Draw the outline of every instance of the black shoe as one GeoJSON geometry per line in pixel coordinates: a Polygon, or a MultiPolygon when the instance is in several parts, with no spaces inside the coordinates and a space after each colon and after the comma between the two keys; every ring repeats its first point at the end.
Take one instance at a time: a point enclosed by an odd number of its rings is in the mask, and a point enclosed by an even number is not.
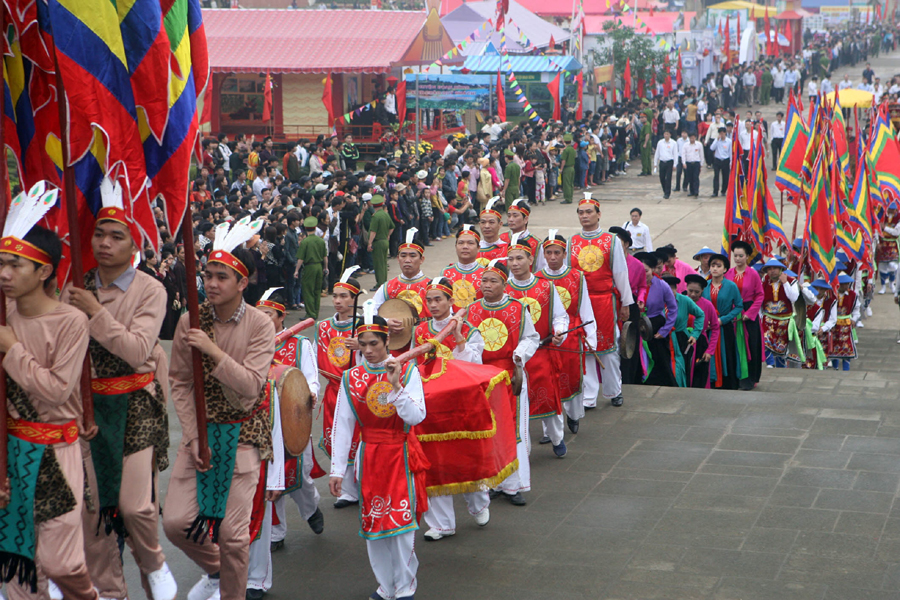
{"type": "Polygon", "coordinates": [[[284,542],[283,538],[282,540],[271,542],[270,548],[270,552],[275,552],[284,548],[284,542]]]}
{"type": "Polygon", "coordinates": [[[610,400],[610,402],[613,407],[620,407],[624,404],[624,400],[621,394],[610,400]]]}
{"type": "Polygon", "coordinates": [[[499,498],[503,494],[500,490],[492,489],[490,490],[489,491],[489,498],[492,500],[499,498]]]}
{"type": "Polygon", "coordinates": [[[677,191],[681,191],[681,188],[677,187],[672,191],[679,192],[677,191]]]}
{"type": "Polygon", "coordinates": [[[718,196],[718,194],[716,193],[714,193],[710,196],[714,198],[718,196]]]}
{"type": "Polygon", "coordinates": [[[579,421],[567,417],[567,425],[572,434],[578,434],[579,425],[579,421]]]}
{"type": "Polygon", "coordinates": [[[377,292],[380,286],[376,285],[370,289],[370,291],[375,292],[377,292]]]}
{"type": "Polygon", "coordinates": [[[665,194],[664,197],[664,199],[669,199],[670,195],[669,194],[665,194]]]}
{"type": "Polygon", "coordinates": [[[324,516],[321,510],[318,507],[315,512],[307,521],[310,527],[315,534],[318,535],[322,533],[324,529],[324,516]]]}
{"type": "Polygon", "coordinates": [[[385,600],[375,591],[369,598],[369,600],[385,600]]]}
{"type": "Polygon", "coordinates": [[[510,502],[515,506],[523,506],[527,503],[520,491],[515,493],[517,494],[511,495],[506,494],[506,495],[510,502]]]}
{"type": "Polygon", "coordinates": [[[245,593],[246,600],[260,600],[264,597],[265,593],[264,591],[260,589],[248,588],[245,593]]]}
{"type": "Polygon", "coordinates": [[[552,441],[551,440],[550,437],[545,435],[539,440],[539,444],[543,445],[548,444],[552,441]]]}
{"type": "Polygon", "coordinates": [[[358,500],[354,501],[343,499],[338,499],[333,505],[335,509],[341,509],[353,505],[358,505],[358,500]]]}

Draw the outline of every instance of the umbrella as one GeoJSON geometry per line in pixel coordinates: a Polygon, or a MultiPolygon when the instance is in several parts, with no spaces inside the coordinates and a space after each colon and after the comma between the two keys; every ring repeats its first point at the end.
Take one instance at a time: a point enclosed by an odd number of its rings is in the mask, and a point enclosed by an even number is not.
{"type": "MultiPolygon", "coordinates": [[[[872,107],[874,100],[874,94],[867,91],[855,89],[846,89],[840,91],[840,100],[841,106],[845,108],[854,107],[872,107]]],[[[830,92],[825,96],[830,102],[834,102],[835,92],[830,92]]]]}

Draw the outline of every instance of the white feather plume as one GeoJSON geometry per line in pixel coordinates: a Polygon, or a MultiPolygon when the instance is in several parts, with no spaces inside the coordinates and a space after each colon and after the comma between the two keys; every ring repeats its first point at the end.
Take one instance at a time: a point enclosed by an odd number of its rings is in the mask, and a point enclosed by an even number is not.
{"type": "Polygon", "coordinates": [[[216,237],[213,243],[213,250],[219,250],[231,252],[235,249],[249,240],[260,231],[266,220],[261,218],[251,222],[249,215],[237,221],[225,235],[219,235],[220,231],[217,227],[216,233],[216,237]]]}
{"type": "Polygon", "coordinates": [[[488,200],[485,206],[484,211],[488,211],[492,210],[493,206],[500,200],[500,196],[494,196],[488,200]]]}
{"type": "Polygon", "coordinates": [[[558,233],[558,229],[550,229],[548,232],[548,239],[551,240],[551,241],[555,239],[558,233]]]}
{"type": "Polygon", "coordinates": [[[414,243],[415,235],[418,231],[418,229],[416,228],[410,228],[408,231],[407,229],[405,243],[409,244],[413,244],[414,243]]]}
{"type": "Polygon", "coordinates": [[[101,182],[100,190],[101,194],[101,200],[103,208],[114,207],[124,210],[122,187],[118,181],[113,181],[106,175],[101,182]]]}
{"type": "Polygon", "coordinates": [[[281,290],[285,288],[282,287],[273,287],[266,290],[260,299],[260,301],[264,301],[269,300],[269,299],[273,293],[281,290]]]}
{"type": "Polygon", "coordinates": [[[340,282],[343,283],[347,283],[350,278],[354,272],[361,268],[359,265],[354,265],[344,270],[343,274],[341,275],[340,282]]]}
{"type": "Polygon", "coordinates": [[[592,192],[583,192],[585,201],[586,200],[588,200],[592,199],[592,192]]]}
{"type": "Polygon", "coordinates": [[[363,309],[363,323],[369,325],[373,324],[373,318],[375,314],[375,306],[374,299],[369,299],[364,302],[362,307],[363,309]]]}
{"type": "Polygon", "coordinates": [[[493,259],[489,262],[488,267],[488,268],[492,268],[495,267],[497,263],[501,261],[505,262],[506,261],[506,257],[500,257],[493,259]]]}
{"type": "Polygon", "coordinates": [[[509,246],[512,247],[516,245],[517,244],[522,232],[515,232],[511,234],[509,246]]]}
{"type": "Polygon", "coordinates": [[[57,187],[47,192],[45,181],[40,181],[31,188],[27,194],[20,194],[14,200],[10,208],[3,230],[3,236],[11,236],[21,239],[36,225],[57,202],[59,191],[57,187]]]}

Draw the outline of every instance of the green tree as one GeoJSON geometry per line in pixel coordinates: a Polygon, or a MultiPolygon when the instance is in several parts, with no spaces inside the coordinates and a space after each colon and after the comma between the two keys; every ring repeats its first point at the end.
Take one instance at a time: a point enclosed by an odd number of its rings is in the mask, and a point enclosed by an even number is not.
{"type": "Polygon", "coordinates": [[[646,80],[648,86],[655,73],[656,82],[663,82],[665,77],[664,68],[665,52],[658,48],[652,36],[638,33],[630,26],[624,25],[621,21],[631,18],[627,15],[618,19],[605,22],[603,26],[604,32],[598,39],[603,46],[598,49],[591,49],[590,54],[594,65],[614,65],[617,87],[621,87],[627,59],[630,59],[632,80],[636,83],[640,79],[646,80]]]}

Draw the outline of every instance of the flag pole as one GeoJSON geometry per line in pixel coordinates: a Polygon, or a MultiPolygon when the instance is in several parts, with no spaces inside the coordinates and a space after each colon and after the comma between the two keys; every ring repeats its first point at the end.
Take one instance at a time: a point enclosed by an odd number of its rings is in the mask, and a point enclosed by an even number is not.
{"type": "MultiPolygon", "coordinates": [[[[207,420],[202,354],[197,348],[192,348],[191,353],[192,358],[195,413],[199,449],[200,467],[207,469],[210,464],[210,455],[208,443],[207,420]]],[[[185,250],[185,266],[187,285],[187,302],[190,329],[199,329],[199,299],[196,280],[197,270],[193,236],[193,225],[189,202],[181,225],[182,240],[185,250]]]]}
{"type": "MultiPolygon", "coordinates": [[[[81,249],[81,235],[77,204],[77,190],[74,171],[69,164],[68,112],[65,89],[55,48],[54,49],[54,58],[56,70],[55,78],[57,89],[63,174],[63,195],[68,225],[69,235],[71,274],[71,284],[78,289],[84,289],[84,269],[81,249]]],[[[91,371],[90,352],[85,352],[81,380],[81,388],[83,415],[83,435],[87,440],[96,436],[97,428],[95,423],[91,380],[91,371]]]]}

